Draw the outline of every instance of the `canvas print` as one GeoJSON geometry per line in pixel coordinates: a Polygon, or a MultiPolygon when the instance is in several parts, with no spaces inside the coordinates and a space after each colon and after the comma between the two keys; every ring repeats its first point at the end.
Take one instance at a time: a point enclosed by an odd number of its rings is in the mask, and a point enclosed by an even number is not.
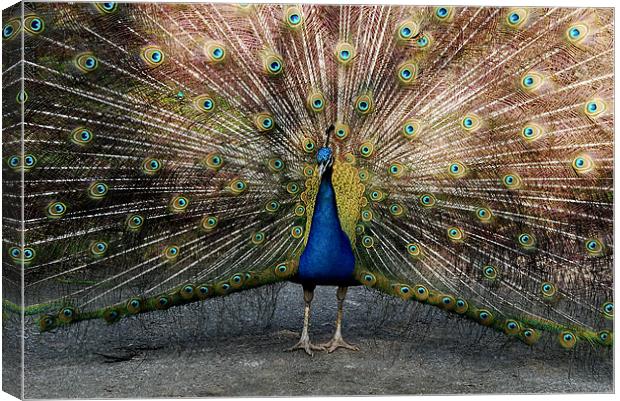
{"type": "Polygon", "coordinates": [[[273,4],[22,2],[2,11],[3,390],[21,398],[97,398],[413,394],[613,392],[613,245],[614,9],[606,8],[273,4]]]}

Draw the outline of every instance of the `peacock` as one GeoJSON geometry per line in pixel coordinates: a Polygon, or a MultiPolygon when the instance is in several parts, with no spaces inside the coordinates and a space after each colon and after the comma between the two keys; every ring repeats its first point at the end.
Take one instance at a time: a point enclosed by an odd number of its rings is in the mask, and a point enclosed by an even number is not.
{"type": "Polygon", "coordinates": [[[407,302],[416,302],[499,332],[530,347],[545,336],[562,349],[610,348],[613,342],[613,9],[355,5],[100,3],[24,2],[3,12],[3,267],[5,283],[4,309],[34,316],[42,333],[96,319],[108,324],[282,282],[298,283],[305,303],[302,336],[290,350],[314,351],[360,350],[345,340],[341,329],[347,288],[356,285],[407,302]],[[333,338],[323,345],[310,341],[311,304],[316,286],[334,286],[338,308],[333,338]]]}

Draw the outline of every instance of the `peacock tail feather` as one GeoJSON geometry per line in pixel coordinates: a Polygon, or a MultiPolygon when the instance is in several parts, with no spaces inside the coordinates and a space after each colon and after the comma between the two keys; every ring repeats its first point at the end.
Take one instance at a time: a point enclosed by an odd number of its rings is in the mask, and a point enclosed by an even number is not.
{"type": "MultiPolygon", "coordinates": [[[[40,329],[47,330],[96,317],[108,322],[295,278],[301,254],[306,246],[320,182],[315,153],[328,144],[335,154],[333,181],[340,223],[354,248],[356,281],[377,291],[442,309],[531,344],[547,334],[568,350],[580,343],[607,346],[613,343],[613,9],[189,4],[25,3],[23,16],[11,8],[3,14],[3,126],[4,275],[17,284],[23,273],[26,314],[40,314],[40,329]]],[[[21,309],[7,298],[3,305],[10,310],[21,309]]]]}

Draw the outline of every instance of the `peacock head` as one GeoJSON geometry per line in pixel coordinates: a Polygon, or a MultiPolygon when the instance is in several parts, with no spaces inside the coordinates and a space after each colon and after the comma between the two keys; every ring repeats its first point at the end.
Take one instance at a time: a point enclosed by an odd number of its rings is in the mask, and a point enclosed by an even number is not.
{"type": "Polygon", "coordinates": [[[318,150],[316,158],[319,166],[319,176],[322,176],[325,171],[332,166],[333,162],[333,153],[330,147],[323,147],[318,150]]]}

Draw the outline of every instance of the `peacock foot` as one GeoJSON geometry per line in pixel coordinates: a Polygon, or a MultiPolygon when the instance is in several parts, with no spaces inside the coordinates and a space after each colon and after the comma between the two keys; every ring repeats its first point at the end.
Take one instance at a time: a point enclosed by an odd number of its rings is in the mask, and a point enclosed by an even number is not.
{"type": "Polygon", "coordinates": [[[298,343],[286,351],[304,350],[308,355],[313,356],[313,351],[324,351],[327,349],[322,345],[316,345],[311,343],[308,337],[304,338],[302,337],[298,343]]]}
{"type": "Polygon", "coordinates": [[[343,348],[348,349],[354,351],[359,351],[360,348],[356,345],[350,344],[345,341],[341,336],[334,336],[330,341],[320,345],[329,353],[333,352],[339,348],[343,348]]]}

